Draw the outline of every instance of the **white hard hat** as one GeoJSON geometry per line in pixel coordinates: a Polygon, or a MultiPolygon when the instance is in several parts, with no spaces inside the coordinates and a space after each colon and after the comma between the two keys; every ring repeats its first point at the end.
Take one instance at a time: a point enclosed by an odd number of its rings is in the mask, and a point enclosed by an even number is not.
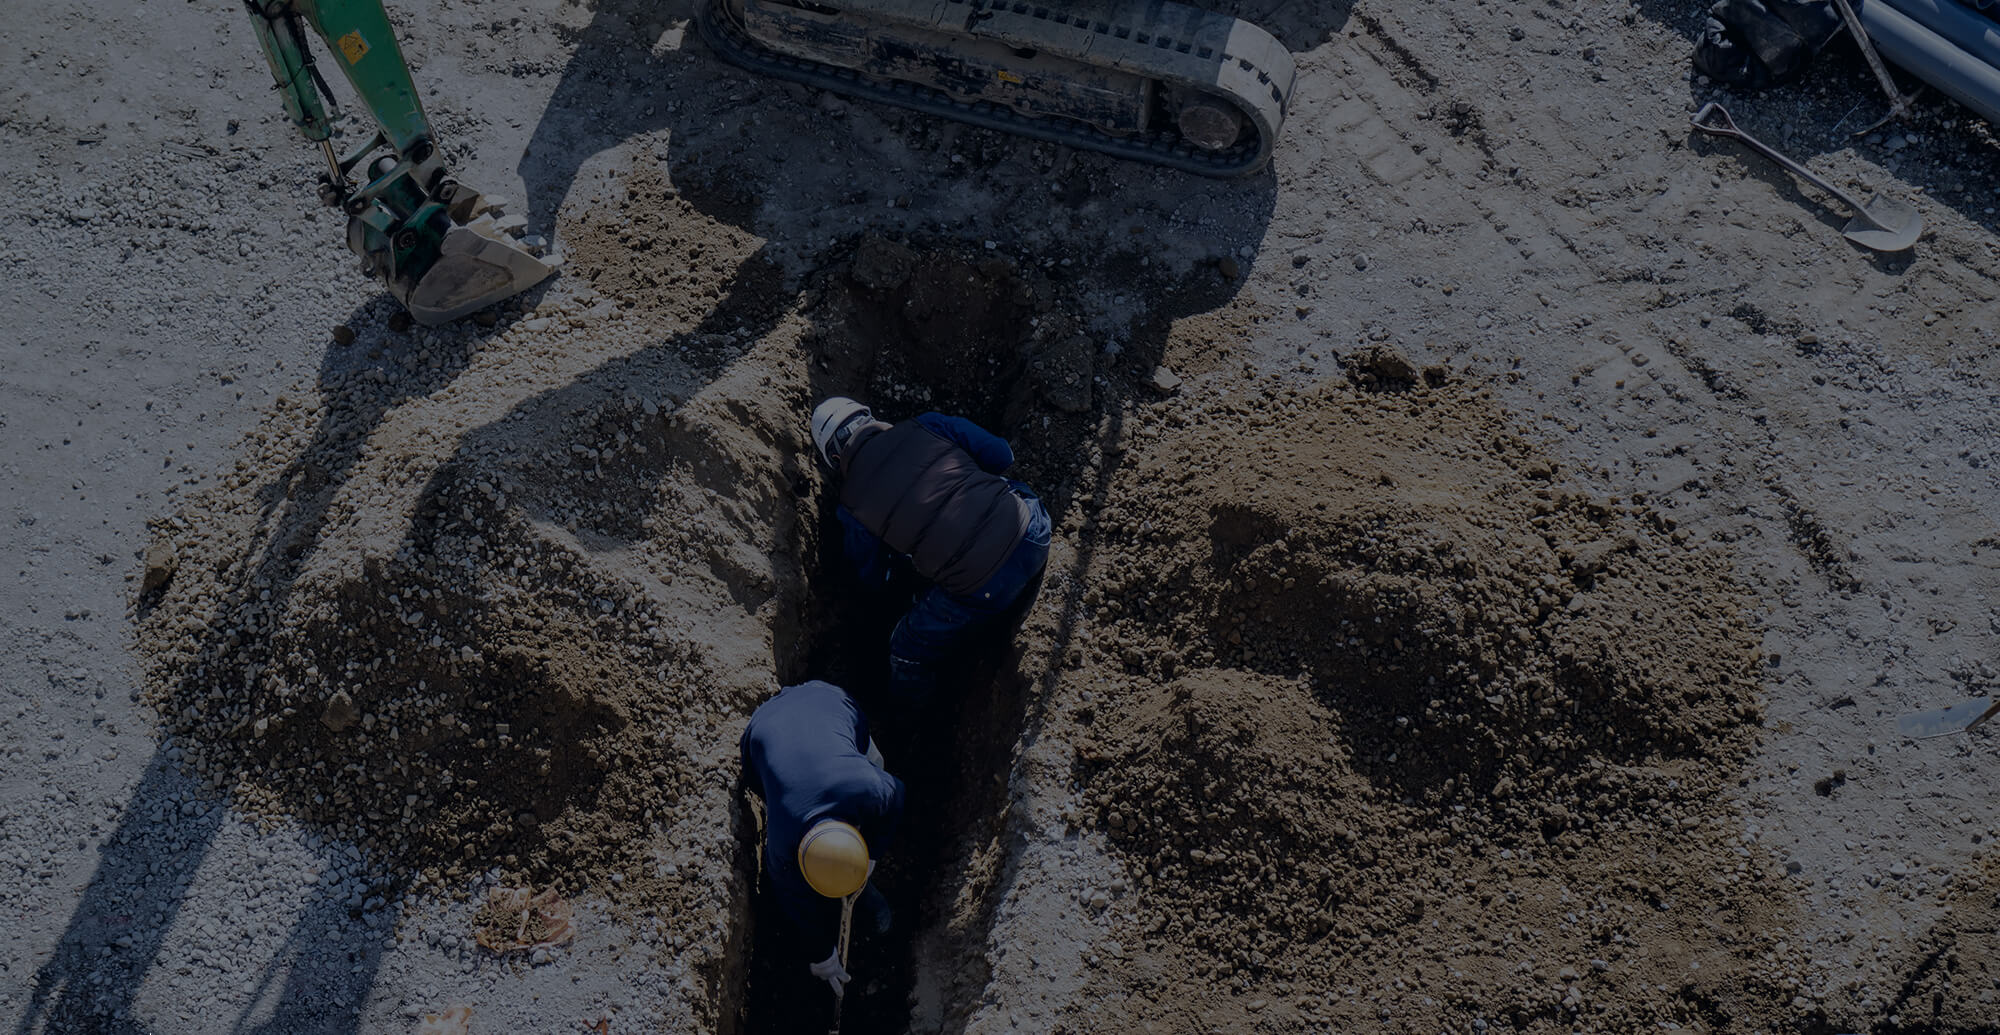
{"type": "Polygon", "coordinates": [[[860,890],[869,876],[869,856],[867,846],[859,830],[851,824],[826,818],[814,825],[801,840],[798,850],[798,866],[807,883],[818,893],[829,898],[844,898],[860,890]]]}
{"type": "Polygon", "coordinates": [[[832,396],[821,402],[811,415],[811,431],[816,446],[829,465],[839,469],[841,451],[857,419],[872,420],[872,411],[866,406],[848,397],[832,396]]]}

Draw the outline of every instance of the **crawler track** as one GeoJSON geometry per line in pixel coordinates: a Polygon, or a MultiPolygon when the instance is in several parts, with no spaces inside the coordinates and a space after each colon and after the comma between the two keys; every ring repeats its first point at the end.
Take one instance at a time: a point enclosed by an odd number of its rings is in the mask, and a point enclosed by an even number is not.
{"type": "MultiPolygon", "coordinates": [[[[967,99],[928,85],[880,78],[855,69],[803,59],[771,49],[752,36],[742,20],[743,0],[700,0],[698,19],[703,39],[731,62],[758,72],[855,97],[876,100],[980,126],[1210,176],[1231,177],[1253,174],[1268,162],[1285,115],[1295,76],[1292,56],[1275,38],[1247,22],[1172,4],[1117,2],[1067,5],[1062,9],[1009,0],[945,0],[936,13],[905,19],[936,33],[954,34],[1136,76],[1228,105],[1243,121],[1245,130],[1234,145],[1212,150],[1193,144],[1173,125],[1117,134],[1080,120],[1028,114],[995,100],[967,99]]],[[[858,19],[888,25],[884,12],[902,15],[908,0],[847,0],[838,6],[858,19]]]]}

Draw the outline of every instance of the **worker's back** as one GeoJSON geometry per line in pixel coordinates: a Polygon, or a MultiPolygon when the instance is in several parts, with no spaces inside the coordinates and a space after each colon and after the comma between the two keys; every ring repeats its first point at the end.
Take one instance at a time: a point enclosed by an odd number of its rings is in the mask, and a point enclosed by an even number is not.
{"type": "Polygon", "coordinates": [[[829,682],[813,681],[784,689],[756,710],[740,741],[745,775],[766,800],[767,866],[780,890],[789,893],[805,887],[797,868],[796,849],[806,829],[823,819],[837,819],[859,828],[873,857],[889,847],[900,815],[904,793],[901,781],[872,764],[866,756],[869,743],[867,720],[849,695],[829,682]]]}
{"type": "MultiPolygon", "coordinates": [[[[1006,478],[985,469],[970,452],[926,423],[926,418],[947,421],[942,415],[927,414],[924,418],[858,434],[846,460],[841,502],[858,521],[891,549],[910,557],[917,573],[957,595],[971,594],[990,579],[1016,548],[1029,519],[1029,512],[1006,478]]],[[[973,426],[977,433],[993,441],[1008,463],[1013,457],[1000,440],[973,426]]]]}

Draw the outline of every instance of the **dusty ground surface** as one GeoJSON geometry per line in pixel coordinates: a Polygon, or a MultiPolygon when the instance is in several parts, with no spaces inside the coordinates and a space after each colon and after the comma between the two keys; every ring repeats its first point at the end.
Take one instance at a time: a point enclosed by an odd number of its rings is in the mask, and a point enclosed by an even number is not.
{"type": "Polygon", "coordinates": [[[474,1031],[815,1031],[832,1017],[756,905],[753,810],[735,786],[734,739],[752,708],[784,681],[829,674],[873,704],[880,636],[821,549],[826,504],[802,423],[816,395],[863,393],[889,416],[958,411],[1009,437],[1059,525],[1047,584],[1011,648],[974,661],[929,727],[884,727],[889,766],[912,781],[911,835],[882,871],[900,926],[858,952],[846,1031],[1995,1032],[2000,1009],[2000,825],[1993,731],[1914,743],[1894,734],[1896,715],[1991,691],[1994,648],[1999,151],[1990,128],[1933,96],[1906,127],[1850,138],[1881,106],[1858,59],[1839,47],[1798,87],[1735,99],[1686,78],[1697,3],[1384,5],[1249,0],[1220,6],[1265,24],[1300,56],[1301,85],[1272,170],[1236,184],[1155,171],[759,81],[722,65],[693,37],[685,4],[397,4],[430,111],[465,179],[510,196],[567,258],[562,277],[479,323],[401,332],[310,196],[315,160],[278,113],[242,12],[226,6],[54,7],[5,32],[4,375],[9,586],[0,621],[0,1022],[15,1032],[404,1031],[462,1004],[474,1031]],[[1685,117],[1704,99],[1841,182],[1913,199],[1932,228],[1911,254],[1878,258],[1848,246],[1818,199],[1733,147],[1689,138],[1685,117]],[[575,907],[572,942],[492,954],[492,887],[551,889],[575,907]]]}

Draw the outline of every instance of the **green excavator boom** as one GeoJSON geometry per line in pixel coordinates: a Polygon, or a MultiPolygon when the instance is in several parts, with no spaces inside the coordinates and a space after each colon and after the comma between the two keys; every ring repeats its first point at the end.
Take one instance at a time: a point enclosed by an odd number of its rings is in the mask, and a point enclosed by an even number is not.
{"type": "Polygon", "coordinates": [[[288,115],[304,137],[319,145],[329,167],[320,186],[320,201],[348,213],[348,246],[363,259],[364,271],[381,281],[418,321],[430,326],[455,319],[535,286],[555,270],[506,236],[482,195],[449,177],[381,0],[244,0],[288,115]],[[351,153],[340,157],[332,147],[331,93],[307,45],[305,29],[317,34],[377,126],[373,134],[351,153]]]}

